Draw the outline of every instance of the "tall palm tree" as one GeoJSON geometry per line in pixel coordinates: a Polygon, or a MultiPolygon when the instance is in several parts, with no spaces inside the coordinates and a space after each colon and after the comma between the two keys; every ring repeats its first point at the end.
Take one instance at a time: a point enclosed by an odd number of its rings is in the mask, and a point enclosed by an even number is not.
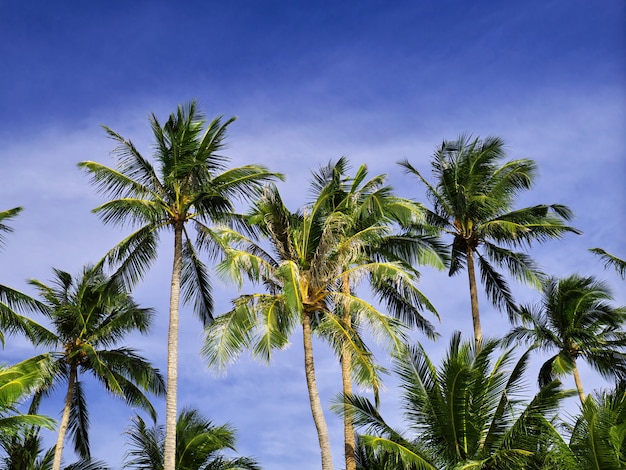
{"type": "MultiPolygon", "coordinates": [[[[259,470],[260,468],[254,460],[246,457],[228,458],[222,454],[224,450],[235,450],[235,437],[234,430],[228,425],[216,426],[200,414],[198,410],[190,409],[184,409],[178,417],[176,431],[177,438],[176,459],[175,470],[259,470]]],[[[126,454],[124,468],[143,470],[164,470],[163,453],[165,436],[163,426],[148,427],[142,417],[136,416],[126,433],[129,438],[129,444],[130,449],[126,454]]]]}
{"type": "Polygon", "coordinates": [[[536,461],[535,453],[545,439],[556,433],[548,418],[557,411],[560,400],[570,394],[560,390],[558,382],[553,382],[539,391],[529,404],[524,404],[520,398],[523,376],[528,364],[528,352],[513,365],[512,350],[506,351],[498,357],[492,358],[499,341],[487,340],[480,349],[470,342],[461,342],[460,333],[454,333],[447,354],[439,368],[435,366],[421,345],[410,347],[396,359],[396,372],[400,378],[403,395],[404,413],[411,435],[405,435],[391,427],[368,400],[356,396],[351,399],[357,425],[367,433],[361,436],[363,443],[372,449],[379,460],[385,462],[394,461],[395,468],[444,469],[474,468],[507,469],[531,468],[526,465],[536,461]]]}
{"type": "Polygon", "coordinates": [[[11,227],[3,223],[3,221],[11,219],[18,215],[22,211],[23,207],[16,207],[11,209],[0,211],[0,248],[2,248],[4,244],[5,239],[4,237],[4,233],[8,233],[14,231],[11,227]]]}
{"type": "Polygon", "coordinates": [[[573,373],[581,403],[586,400],[576,361],[580,357],[605,377],[626,378],[626,307],[612,307],[609,302],[613,299],[610,290],[606,284],[592,278],[573,275],[563,279],[551,278],[547,280],[543,288],[541,302],[535,305],[523,306],[521,310],[522,325],[515,327],[507,337],[507,342],[522,341],[530,342],[539,349],[558,352],[545,362],[540,371],[539,378],[540,385],[547,383],[557,376],[568,373],[573,373]]]}
{"type": "MultiPolygon", "coordinates": [[[[364,324],[376,330],[379,324],[371,325],[368,318],[363,318],[349,309],[349,301],[353,291],[352,286],[357,284],[358,271],[350,272],[352,268],[367,265],[372,266],[391,261],[403,263],[404,269],[417,277],[419,273],[410,263],[430,264],[442,268],[445,262],[442,256],[443,247],[438,245],[436,239],[410,229],[420,223],[420,230],[425,227],[422,207],[406,199],[395,196],[385,181],[385,175],[379,175],[367,180],[368,173],[365,165],[360,166],[353,178],[346,176],[348,162],[343,156],[333,165],[329,164],[314,175],[314,187],[318,193],[325,196],[328,216],[339,216],[344,219],[344,226],[340,234],[341,243],[354,249],[354,245],[358,243],[361,256],[348,258],[341,281],[341,287],[347,299],[339,306],[334,319],[334,332],[330,337],[341,360],[342,381],[344,397],[351,396],[353,375],[361,385],[373,386],[376,397],[379,389],[379,379],[376,375],[356,373],[352,365],[354,348],[351,343],[360,343],[359,350],[368,351],[358,333],[358,328],[364,324]]],[[[407,286],[372,277],[370,283],[374,293],[387,304],[389,311],[409,325],[420,329],[433,338],[435,334],[433,326],[421,314],[422,310],[427,309],[436,314],[435,309],[425,297],[418,291],[407,286]]],[[[356,447],[353,423],[348,409],[344,412],[344,441],[346,470],[355,470],[357,465],[355,451],[356,447]]]]}
{"type": "Polygon", "coordinates": [[[366,299],[346,290],[343,282],[347,275],[350,281],[369,276],[375,284],[406,287],[406,297],[413,299],[421,295],[414,285],[415,277],[401,262],[379,262],[361,263],[365,246],[371,241],[376,241],[388,228],[381,225],[352,238],[345,236],[350,230],[350,220],[339,211],[329,213],[326,200],[331,195],[324,191],[316,195],[313,202],[303,210],[292,213],[287,209],[275,187],[270,186],[249,215],[249,220],[267,239],[270,249],[233,230],[225,229],[220,232],[226,258],[218,267],[219,272],[241,284],[245,276],[254,283],[263,282],[268,292],[242,295],[235,299],[231,311],[217,318],[206,334],[206,343],[203,351],[211,365],[223,365],[234,358],[246,347],[257,357],[269,361],[273,349],[285,347],[295,328],[302,325],[305,371],[311,409],[319,440],[323,470],[333,468],[327,428],[316,385],[312,340],[313,333],[331,341],[332,345],[351,347],[355,368],[371,384],[379,372],[356,327],[348,331],[342,316],[346,307],[352,316],[364,324],[376,325],[378,332],[392,344],[399,345],[404,337],[405,324],[383,313],[366,299]]]}
{"type": "Polygon", "coordinates": [[[450,248],[451,261],[449,274],[454,275],[466,267],[469,281],[472,317],[475,341],[479,345],[482,338],[482,331],[477,291],[475,262],[477,257],[482,282],[489,297],[495,306],[506,309],[511,319],[515,317],[517,308],[507,282],[494,266],[505,267],[516,279],[539,287],[541,274],[533,260],[526,254],[512,249],[528,246],[533,242],[539,242],[562,237],[566,232],[581,233],[564,223],[572,217],[571,211],[565,206],[556,204],[548,205],[544,204],[513,210],[515,199],[520,192],[531,188],[537,170],[535,162],[529,159],[520,159],[501,162],[505,158],[504,143],[499,137],[489,137],[483,140],[462,136],[455,141],[444,141],[435,153],[432,164],[435,183],[431,183],[406,160],[399,163],[407,172],[414,175],[426,185],[427,196],[433,204],[433,209],[429,213],[429,222],[452,236],[450,248]]]}
{"type": "Polygon", "coordinates": [[[146,333],[151,322],[152,310],[138,306],[122,285],[119,278],[108,277],[103,274],[101,267],[86,267],[76,279],[66,272],[54,269],[55,278],[51,285],[35,280],[28,281],[38,292],[46,307],[44,312],[51,325],[46,338],[42,339],[41,344],[49,349],[51,376],[40,388],[40,395],[44,395],[59,383],[66,383],[66,389],[63,410],[56,443],[53,470],[60,470],[66,432],[70,432],[74,440],[74,448],[82,458],[90,459],[88,430],[89,424],[86,398],[80,378],[82,374],[91,374],[111,393],[122,398],[131,406],[139,406],[156,418],[154,409],[143,391],[161,395],[165,393],[165,385],[160,373],[132,349],[125,347],[114,347],[127,335],[134,332],[146,333]]]}
{"type": "Polygon", "coordinates": [[[177,379],[179,306],[181,293],[184,301],[194,301],[196,314],[205,325],[211,320],[213,306],[210,281],[206,267],[199,259],[198,250],[210,243],[210,223],[232,217],[235,199],[253,197],[263,183],[280,176],[261,166],[249,165],[227,169],[227,158],[218,153],[224,148],[227,127],[235,118],[222,122],[220,118],[213,119],[204,130],[206,122],[193,101],[187,106],[179,106],[162,127],[154,113],[149,117],[156,145],[154,156],[156,167],[139,153],[133,143],[107,127],[105,129],[111,138],[120,144],[116,150],[120,158],[115,169],[90,161],[82,162],[78,165],[91,173],[93,182],[100,190],[114,198],[93,210],[106,222],[120,225],[126,223],[140,227],[108,253],[108,261],[120,266],[118,272],[131,282],[136,282],[156,258],[159,237],[162,232],[170,230],[174,236],[172,273],[170,291],[167,373],[165,470],[174,470],[175,435],[177,400],[177,379]],[[192,242],[189,230],[191,221],[199,229],[197,243],[192,242]]]}

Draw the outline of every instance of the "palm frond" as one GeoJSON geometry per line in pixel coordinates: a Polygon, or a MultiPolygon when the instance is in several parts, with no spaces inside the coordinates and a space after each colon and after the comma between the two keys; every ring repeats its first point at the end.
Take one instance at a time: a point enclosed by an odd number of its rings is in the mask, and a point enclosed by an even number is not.
{"type": "Polygon", "coordinates": [[[193,301],[195,313],[202,322],[204,326],[208,325],[213,318],[213,302],[212,291],[207,267],[200,259],[191,241],[187,238],[184,243],[183,248],[183,264],[181,278],[181,282],[183,297],[183,301],[186,303],[193,301]]]}
{"type": "Polygon", "coordinates": [[[600,248],[592,248],[588,250],[597,255],[604,261],[604,265],[605,269],[612,267],[614,268],[622,279],[626,279],[626,261],[611,254],[600,248]]]}

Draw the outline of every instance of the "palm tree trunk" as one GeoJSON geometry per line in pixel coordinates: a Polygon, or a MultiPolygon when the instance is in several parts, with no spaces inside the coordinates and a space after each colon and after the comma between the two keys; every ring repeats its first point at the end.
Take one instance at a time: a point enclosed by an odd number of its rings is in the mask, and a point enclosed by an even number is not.
{"type": "MultiPolygon", "coordinates": [[[[346,470],[356,470],[355,447],[354,420],[353,415],[346,402],[344,405],[344,449],[346,470]]],[[[342,350],[341,363],[342,381],[344,398],[351,397],[353,392],[351,370],[352,372],[352,356],[350,351],[344,343],[342,350]]],[[[348,302],[344,302],[344,314],[343,319],[348,331],[351,326],[351,315],[348,302]]],[[[345,274],[342,280],[343,292],[346,296],[350,294],[350,290],[349,277],[345,274]]]]}
{"type": "Polygon", "coordinates": [[[60,470],[65,437],[67,431],[72,403],[73,400],[74,388],[77,376],[77,365],[70,365],[70,372],[62,417],[59,427],[59,431],[55,448],[54,458],[52,466],[52,470],[60,470]]]}
{"type": "Polygon", "coordinates": [[[167,383],[165,425],[166,429],[164,449],[164,470],[175,470],[176,454],[176,430],[177,408],[177,374],[179,313],[180,283],[182,268],[182,235],[183,228],[182,223],[176,223],[174,231],[174,257],[170,293],[170,309],[168,335],[167,383]]]}
{"type": "Polygon", "coordinates": [[[482,330],[481,325],[477,290],[475,269],[474,262],[474,253],[472,247],[467,247],[467,269],[468,273],[472,316],[474,335],[474,339],[476,351],[477,352],[481,349],[482,343],[482,330]]]}
{"type": "Polygon", "coordinates": [[[576,363],[574,360],[574,366],[573,373],[576,386],[581,403],[584,403],[585,399],[585,394],[583,390],[582,384],[578,368],[576,363]]]}
{"type": "Polygon", "coordinates": [[[302,320],[303,330],[304,357],[305,373],[311,409],[318,436],[321,454],[322,466],[322,470],[333,470],[333,464],[327,426],[324,416],[316,383],[314,364],[310,315],[305,313],[302,320]]]}

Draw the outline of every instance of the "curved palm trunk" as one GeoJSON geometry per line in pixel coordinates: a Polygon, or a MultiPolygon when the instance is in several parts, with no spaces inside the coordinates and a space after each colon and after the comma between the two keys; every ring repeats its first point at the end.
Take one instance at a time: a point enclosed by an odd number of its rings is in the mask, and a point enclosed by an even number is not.
{"type": "Polygon", "coordinates": [[[574,365],[573,374],[576,386],[581,403],[582,405],[585,401],[585,394],[583,390],[582,384],[578,368],[576,362],[577,361],[574,361],[574,365]]]}
{"type": "Polygon", "coordinates": [[[164,470],[175,470],[177,401],[177,372],[178,344],[180,283],[182,268],[182,224],[176,224],[174,232],[174,256],[170,295],[170,307],[168,337],[167,382],[165,427],[166,427],[164,451],[164,470]]]}
{"type": "Polygon", "coordinates": [[[305,373],[311,409],[318,436],[320,446],[322,465],[322,470],[333,470],[333,465],[327,426],[324,416],[316,383],[314,364],[312,343],[311,322],[310,315],[305,313],[302,320],[303,332],[304,355],[305,373]]]}
{"type": "Polygon", "coordinates": [[[60,470],[65,437],[67,431],[74,392],[74,388],[77,376],[77,365],[70,365],[70,373],[68,381],[68,388],[66,394],[63,412],[55,448],[54,458],[52,466],[52,470],[60,470]]]}
{"type": "MultiPolygon", "coordinates": [[[[351,411],[346,403],[344,406],[344,449],[346,470],[356,470],[355,446],[354,419],[351,411]]],[[[351,371],[352,371],[352,356],[350,351],[345,345],[342,349],[341,362],[342,384],[344,397],[348,397],[352,396],[353,391],[351,371]]],[[[351,316],[349,307],[347,301],[344,305],[344,314],[343,319],[347,329],[351,326],[351,316]]],[[[347,295],[350,294],[349,278],[345,274],[342,281],[343,292],[347,295]]]]}
{"type": "Polygon", "coordinates": [[[474,340],[477,353],[481,348],[483,335],[481,325],[477,290],[475,269],[474,262],[474,253],[472,247],[467,247],[467,269],[468,273],[472,316],[474,335],[474,340]]]}

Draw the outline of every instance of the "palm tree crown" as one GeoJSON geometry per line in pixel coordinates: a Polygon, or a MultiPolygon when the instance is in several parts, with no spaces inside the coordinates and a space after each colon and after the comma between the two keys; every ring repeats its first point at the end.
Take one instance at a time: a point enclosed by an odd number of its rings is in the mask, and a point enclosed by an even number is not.
{"type": "Polygon", "coordinates": [[[566,206],[556,204],[548,205],[542,204],[515,210],[511,209],[519,192],[531,189],[537,170],[535,162],[529,159],[512,160],[502,163],[505,156],[503,140],[495,137],[489,137],[483,140],[462,136],[455,141],[444,141],[433,157],[432,165],[435,183],[431,184],[407,160],[400,162],[407,172],[416,176],[426,185],[428,197],[434,205],[428,221],[453,237],[450,247],[451,261],[449,274],[454,275],[467,266],[469,280],[475,341],[479,343],[482,336],[475,277],[474,258],[477,257],[482,280],[489,298],[497,307],[506,309],[512,319],[518,311],[505,278],[492,265],[505,267],[515,278],[539,287],[541,274],[532,259],[526,254],[511,250],[559,237],[568,232],[580,233],[575,229],[564,224],[573,215],[566,206]]]}
{"type": "Polygon", "coordinates": [[[536,347],[546,350],[557,351],[541,368],[539,379],[540,385],[547,383],[556,376],[567,373],[573,373],[581,400],[584,401],[584,394],[578,371],[576,360],[582,358],[605,377],[626,378],[626,333],[623,328],[626,323],[626,307],[614,307],[610,305],[612,295],[607,285],[590,277],[573,275],[563,279],[551,278],[544,283],[542,301],[535,305],[524,306],[521,310],[521,317],[523,324],[513,329],[506,339],[510,342],[521,340],[529,342],[536,347]]]}
{"type": "Polygon", "coordinates": [[[109,278],[102,273],[101,267],[86,267],[76,279],[66,272],[55,270],[55,279],[51,285],[32,279],[29,283],[36,288],[46,307],[44,311],[51,324],[46,337],[41,339],[41,345],[50,349],[51,364],[54,374],[40,389],[40,393],[47,394],[59,381],[67,384],[64,407],[56,447],[53,469],[60,468],[65,435],[68,430],[73,438],[75,449],[82,458],[90,458],[88,429],[89,421],[81,374],[92,374],[109,392],[122,398],[131,406],[139,406],[156,418],[154,409],[142,390],[159,395],[164,394],[165,388],[163,377],[147,361],[129,347],[115,347],[125,336],[133,332],[147,333],[153,310],[139,307],[121,284],[119,278],[109,278]]]}

